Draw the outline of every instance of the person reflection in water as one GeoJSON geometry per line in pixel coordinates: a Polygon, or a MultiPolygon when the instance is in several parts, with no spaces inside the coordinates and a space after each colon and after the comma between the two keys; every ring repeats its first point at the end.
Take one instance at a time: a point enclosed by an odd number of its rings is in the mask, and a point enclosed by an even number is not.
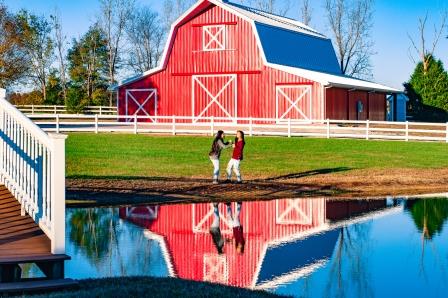
{"type": "MultiPolygon", "coordinates": [[[[235,214],[233,214],[230,201],[229,203],[226,203],[227,211],[228,223],[232,226],[233,234],[233,238],[235,246],[237,253],[242,254],[244,251],[245,241],[243,233],[243,228],[240,221],[240,215],[242,204],[241,202],[238,202],[236,207],[235,214]]],[[[213,242],[216,247],[219,254],[222,254],[224,245],[225,242],[220,229],[220,224],[219,203],[213,203],[213,222],[210,229],[210,232],[212,236],[213,242]]]]}

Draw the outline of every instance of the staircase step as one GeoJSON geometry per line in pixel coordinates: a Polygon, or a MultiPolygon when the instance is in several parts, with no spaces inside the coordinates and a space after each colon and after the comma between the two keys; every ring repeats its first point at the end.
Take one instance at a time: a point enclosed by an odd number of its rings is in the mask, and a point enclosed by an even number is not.
{"type": "Polygon", "coordinates": [[[51,254],[49,255],[45,255],[25,256],[21,256],[2,258],[0,255],[0,265],[7,264],[21,264],[25,263],[44,262],[52,262],[70,260],[70,256],[63,254],[51,254]]]}
{"type": "Polygon", "coordinates": [[[57,279],[55,280],[49,280],[29,281],[6,283],[0,283],[0,293],[24,292],[46,290],[51,290],[58,289],[75,286],[79,283],[71,279],[57,279]]]}

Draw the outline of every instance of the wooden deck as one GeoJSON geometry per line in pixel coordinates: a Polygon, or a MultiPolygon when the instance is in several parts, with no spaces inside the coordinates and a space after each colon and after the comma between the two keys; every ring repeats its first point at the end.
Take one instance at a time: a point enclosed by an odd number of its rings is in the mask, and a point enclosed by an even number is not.
{"type": "Polygon", "coordinates": [[[51,245],[50,240],[29,215],[21,216],[21,206],[11,193],[2,185],[0,185],[0,263],[11,259],[30,258],[36,256],[51,256],[51,245]]]}

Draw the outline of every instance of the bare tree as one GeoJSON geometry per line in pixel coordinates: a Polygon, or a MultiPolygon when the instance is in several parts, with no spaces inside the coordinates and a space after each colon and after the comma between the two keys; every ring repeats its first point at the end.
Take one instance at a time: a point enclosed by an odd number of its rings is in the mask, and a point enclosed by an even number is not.
{"type": "Polygon", "coordinates": [[[370,77],[371,67],[370,57],[375,53],[372,51],[373,43],[370,36],[371,32],[373,15],[373,0],[326,0],[325,5],[329,25],[332,32],[336,49],[336,53],[338,57],[342,73],[348,75],[358,77],[370,77]]]}
{"type": "Polygon", "coordinates": [[[153,11],[147,6],[136,9],[132,15],[126,28],[128,44],[128,63],[135,72],[141,73],[156,66],[162,53],[162,45],[164,36],[164,32],[158,14],[153,11]]]}
{"type": "Polygon", "coordinates": [[[252,6],[258,9],[272,14],[276,14],[281,16],[285,16],[289,11],[291,7],[291,4],[289,0],[280,1],[276,0],[242,0],[241,3],[250,6],[252,6]],[[280,5],[280,2],[282,2],[282,5],[280,5]]]}
{"type": "Polygon", "coordinates": [[[312,17],[312,10],[311,5],[309,0],[303,0],[302,3],[302,5],[300,9],[301,18],[303,23],[308,26],[310,24],[312,17]]]}
{"type": "MultiPolygon", "coordinates": [[[[419,45],[414,40],[408,32],[408,36],[417,55],[419,60],[423,63],[423,69],[425,73],[427,72],[431,58],[434,56],[434,53],[447,25],[448,11],[445,11],[442,15],[440,25],[434,24],[434,34],[432,43],[429,47],[426,34],[426,26],[428,19],[428,14],[426,14],[424,18],[419,18],[419,23],[418,30],[420,41],[419,45]]],[[[414,63],[417,63],[411,53],[410,56],[414,63]]]]}
{"type": "Polygon", "coordinates": [[[193,0],[164,0],[163,7],[162,21],[166,31],[169,31],[171,24],[180,16],[191,6],[197,1],[193,0]]]}
{"type": "MultiPolygon", "coordinates": [[[[127,21],[130,17],[134,8],[135,0],[100,0],[101,13],[100,18],[100,25],[107,39],[108,57],[108,73],[109,85],[112,86],[116,83],[116,73],[120,59],[121,50],[123,45],[122,41],[127,21]]],[[[113,94],[110,92],[109,101],[111,107],[113,103],[113,94]]]]}
{"type": "Polygon", "coordinates": [[[53,21],[54,31],[54,37],[56,53],[58,61],[59,67],[59,77],[61,84],[63,98],[65,104],[67,97],[67,91],[66,86],[67,88],[66,65],[65,55],[67,48],[67,39],[63,32],[62,24],[61,19],[60,12],[56,10],[54,15],[51,16],[53,21]]]}

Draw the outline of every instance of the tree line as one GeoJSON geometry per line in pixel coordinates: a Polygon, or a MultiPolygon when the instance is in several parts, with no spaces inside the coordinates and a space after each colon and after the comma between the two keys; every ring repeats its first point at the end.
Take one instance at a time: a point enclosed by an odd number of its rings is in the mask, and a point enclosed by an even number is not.
{"type": "MultiPolygon", "coordinates": [[[[172,22],[197,1],[193,0],[164,0],[162,10],[158,13],[150,6],[137,4],[135,0],[97,0],[100,5],[94,21],[86,32],[78,38],[69,39],[64,33],[60,12],[55,11],[49,16],[40,16],[24,10],[12,14],[4,4],[0,4],[0,88],[9,88],[31,86],[31,92],[11,94],[11,100],[19,104],[31,103],[38,104],[58,104],[65,105],[72,111],[80,110],[84,105],[112,105],[114,101],[113,88],[118,79],[140,74],[156,66],[159,62],[166,39],[172,22]]],[[[371,33],[374,17],[374,0],[324,0],[318,1],[302,0],[234,0],[240,3],[282,16],[296,14],[305,25],[310,25],[316,5],[324,5],[325,18],[335,49],[341,71],[345,75],[366,79],[371,78],[372,69],[371,58],[374,54],[371,33]],[[291,8],[294,1],[298,4],[298,11],[294,13],[291,8]]],[[[448,111],[448,75],[440,61],[433,56],[439,42],[445,38],[446,13],[435,32],[431,46],[427,45],[429,37],[425,29],[428,17],[420,19],[418,43],[410,37],[412,48],[417,56],[414,60],[417,70],[405,84],[406,92],[411,99],[411,110],[417,113],[423,111],[423,106],[429,106],[448,111]]]]}

